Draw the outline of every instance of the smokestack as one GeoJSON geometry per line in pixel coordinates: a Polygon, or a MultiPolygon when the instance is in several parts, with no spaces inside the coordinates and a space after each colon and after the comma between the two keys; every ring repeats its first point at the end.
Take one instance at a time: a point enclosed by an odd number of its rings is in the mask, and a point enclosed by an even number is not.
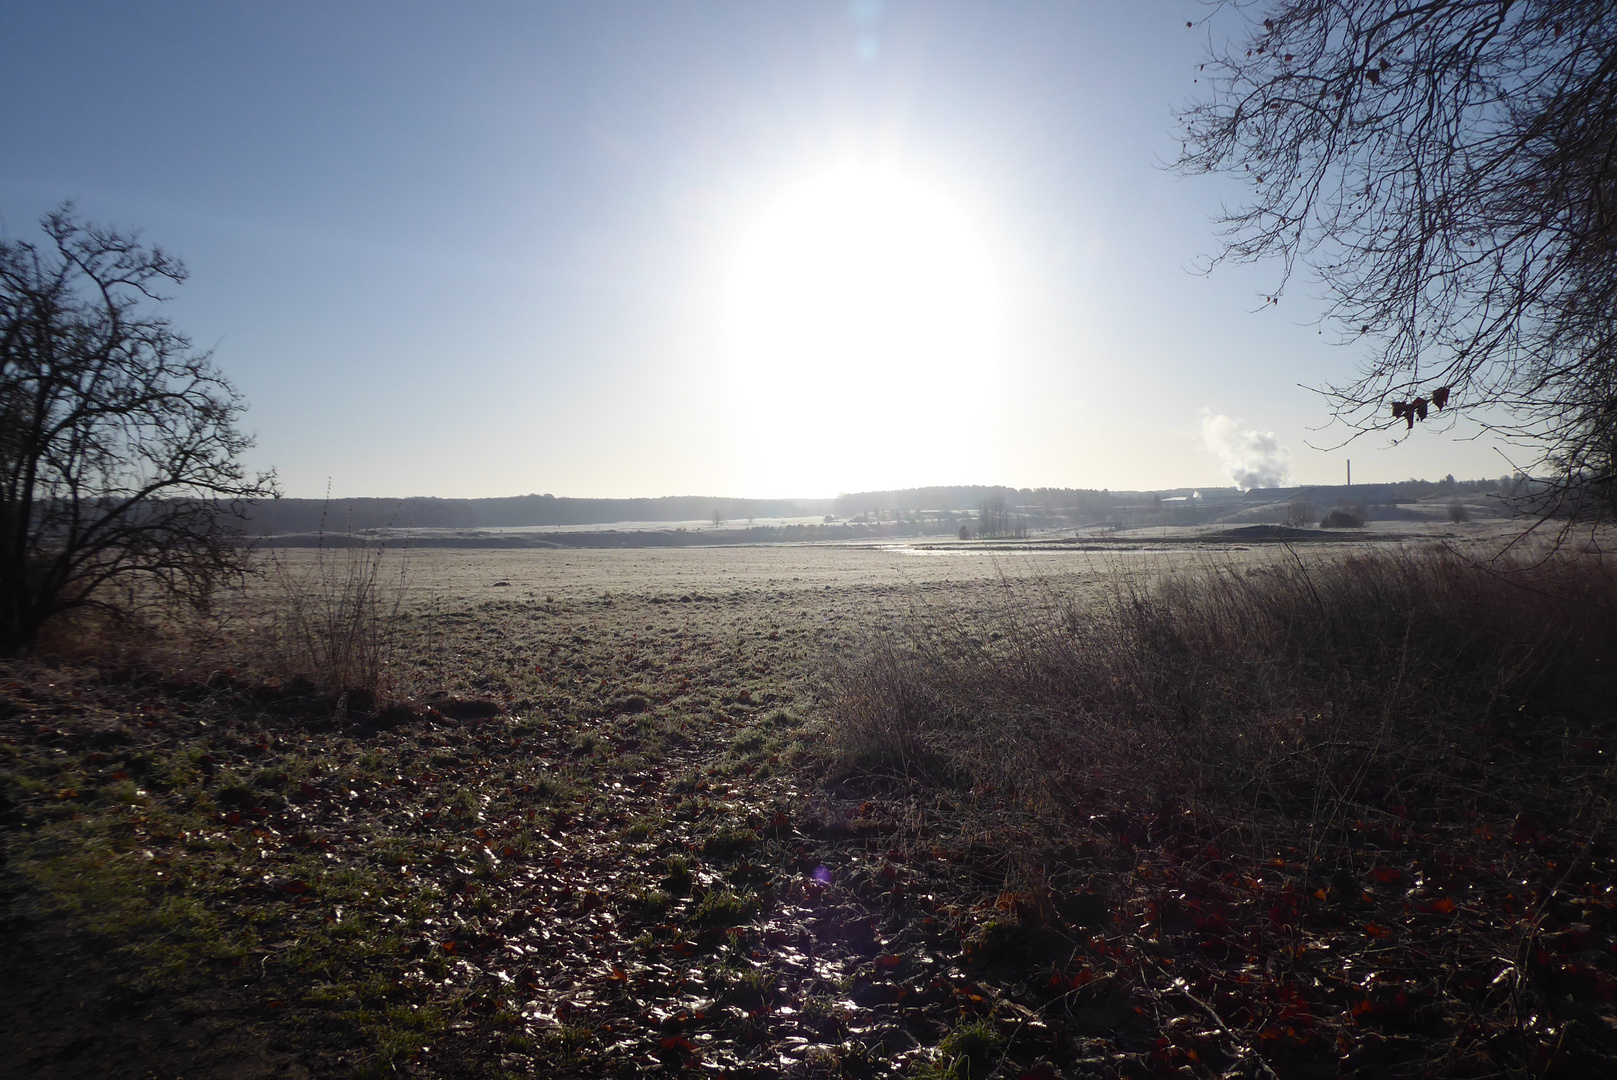
{"type": "Polygon", "coordinates": [[[1346,468],[1346,474],[1347,486],[1350,487],[1352,482],[1351,477],[1351,459],[1347,459],[1346,468]]]}

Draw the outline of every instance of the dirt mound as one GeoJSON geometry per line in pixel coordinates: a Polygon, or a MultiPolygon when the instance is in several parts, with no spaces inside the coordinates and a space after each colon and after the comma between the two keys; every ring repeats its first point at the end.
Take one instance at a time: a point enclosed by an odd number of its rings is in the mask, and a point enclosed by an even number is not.
{"type": "Polygon", "coordinates": [[[1259,542],[1300,541],[1330,539],[1333,534],[1321,530],[1296,528],[1278,525],[1267,524],[1244,526],[1206,535],[1208,539],[1259,542]]]}

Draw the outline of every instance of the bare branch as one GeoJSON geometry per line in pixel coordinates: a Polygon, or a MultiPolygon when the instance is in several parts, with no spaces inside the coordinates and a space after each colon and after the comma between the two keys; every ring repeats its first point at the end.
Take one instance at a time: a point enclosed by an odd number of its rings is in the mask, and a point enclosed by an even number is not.
{"type": "Polygon", "coordinates": [[[1281,291],[1301,263],[1316,272],[1328,292],[1324,317],[1371,354],[1354,378],[1327,388],[1337,418],[1361,433],[1405,423],[1387,404],[1444,390],[1455,406],[1498,434],[1532,444],[1562,487],[1585,488],[1612,473],[1612,394],[1617,312],[1617,1],[1570,4],[1551,0],[1269,0],[1210,5],[1218,19],[1246,17],[1246,32],[1209,58],[1211,96],[1182,113],[1182,171],[1230,173],[1250,180],[1251,198],[1223,215],[1221,259],[1278,261],[1281,291]]]}

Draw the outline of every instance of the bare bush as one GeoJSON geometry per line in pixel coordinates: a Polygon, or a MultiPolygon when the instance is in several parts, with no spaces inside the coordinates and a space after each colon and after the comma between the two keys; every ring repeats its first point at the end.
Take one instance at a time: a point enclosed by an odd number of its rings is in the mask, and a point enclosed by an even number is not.
{"type": "Polygon", "coordinates": [[[407,586],[408,563],[400,559],[396,569],[388,568],[385,545],[350,534],[333,538],[322,537],[311,562],[301,562],[279,552],[270,557],[267,572],[276,605],[271,620],[274,662],[282,680],[304,678],[323,693],[344,697],[349,711],[368,711],[384,686],[384,674],[393,640],[392,628],[400,613],[407,586]]]}
{"type": "Polygon", "coordinates": [[[1311,526],[1319,520],[1319,514],[1313,505],[1303,502],[1293,502],[1288,505],[1285,521],[1285,526],[1297,528],[1305,528],[1311,526]]]}

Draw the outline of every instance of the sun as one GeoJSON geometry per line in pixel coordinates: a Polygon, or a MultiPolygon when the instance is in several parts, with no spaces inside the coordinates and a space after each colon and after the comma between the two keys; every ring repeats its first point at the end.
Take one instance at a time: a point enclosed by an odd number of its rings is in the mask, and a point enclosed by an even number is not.
{"type": "Polygon", "coordinates": [[[751,482],[781,495],[868,487],[957,481],[961,454],[915,434],[943,431],[981,409],[994,377],[1000,307],[985,243],[962,206],[941,191],[895,169],[845,164],[789,188],[768,207],[745,237],[735,262],[726,303],[732,387],[744,426],[761,440],[751,449],[751,482]]]}

